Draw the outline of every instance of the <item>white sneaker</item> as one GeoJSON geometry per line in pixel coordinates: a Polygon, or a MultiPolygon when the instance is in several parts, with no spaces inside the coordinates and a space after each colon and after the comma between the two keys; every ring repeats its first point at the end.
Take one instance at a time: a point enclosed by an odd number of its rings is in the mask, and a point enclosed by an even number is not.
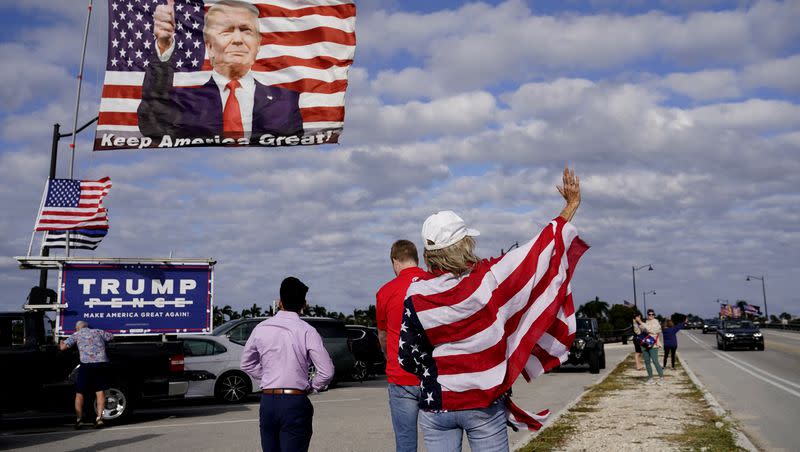
{"type": "Polygon", "coordinates": [[[655,383],[659,386],[663,386],[664,384],[664,380],[665,379],[661,378],[655,383]]]}
{"type": "Polygon", "coordinates": [[[648,378],[644,384],[647,385],[651,385],[655,384],[655,380],[654,382],[652,378],[649,379],[648,378]]]}

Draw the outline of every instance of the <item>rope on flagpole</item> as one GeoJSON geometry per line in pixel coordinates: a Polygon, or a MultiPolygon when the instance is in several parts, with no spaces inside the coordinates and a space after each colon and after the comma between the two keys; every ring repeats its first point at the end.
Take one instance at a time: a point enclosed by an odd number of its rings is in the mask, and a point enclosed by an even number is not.
{"type": "MultiPolygon", "coordinates": [[[[76,142],[78,123],[78,118],[80,101],[84,67],[86,50],[88,38],[91,15],[93,7],[93,0],[89,0],[88,4],[86,22],[83,42],[79,69],[78,80],[73,127],[73,132],[70,147],[71,151],[69,179],[74,179],[74,164],[76,148],[76,142]]],[[[70,236],[68,232],[65,237],[65,254],[68,258],[70,254],[70,236]]]]}
{"type": "Polygon", "coordinates": [[[39,208],[37,214],[33,232],[32,233],[27,253],[27,256],[30,256],[34,239],[36,232],[36,228],[39,223],[41,216],[47,193],[50,179],[45,180],[45,184],[39,208]]]}

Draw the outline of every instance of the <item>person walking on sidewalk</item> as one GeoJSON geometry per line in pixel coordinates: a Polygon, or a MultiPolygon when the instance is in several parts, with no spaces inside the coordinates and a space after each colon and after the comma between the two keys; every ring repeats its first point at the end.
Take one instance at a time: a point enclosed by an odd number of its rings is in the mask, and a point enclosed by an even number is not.
{"type": "Polygon", "coordinates": [[[241,369],[260,381],[262,393],[259,416],[262,451],[301,452],[308,450],[312,434],[313,407],[307,394],[325,389],[333,378],[334,368],[331,358],[323,345],[321,336],[311,325],[300,319],[299,314],[305,307],[308,287],[297,278],[289,277],[281,282],[279,304],[280,310],[276,315],[262,322],[255,327],[242,352],[240,365],[241,369]],[[308,373],[311,363],[316,367],[316,375],[309,382],[308,373]]]}
{"type": "Polygon", "coordinates": [[[77,345],[80,358],[76,384],[75,409],[77,417],[74,428],[79,429],[83,424],[83,416],[84,396],[95,394],[97,415],[94,425],[96,429],[104,426],[102,417],[105,407],[105,391],[109,388],[107,372],[109,363],[106,351],[106,343],[113,339],[113,335],[105,330],[89,328],[89,323],[79,320],[76,324],[76,332],[59,343],[59,350],[64,351],[73,346],[77,345]]]}
{"type": "Polygon", "coordinates": [[[661,346],[661,326],[659,322],[656,318],[654,310],[648,310],[647,314],[648,320],[643,322],[640,316],[635,317],[635,321],[644,335],[654,338],[652,344],[642,344],[642,352],[644,356],[644,361],[648,376],[646,384],[653,384],[653,371],[651,365],[655,367],[659,377],[658,384],[663,385],[663,370],[658,358],[658,350],[661,346]]]}
{"type": "Polygon", "coordinates": [[[378,333],[381,347],[386,357],[386,373],[388,384],[389,404],[396,445],[396,452],[416,452],[418,443],[417,424],[419,410],[418,406],[420,393],[419,380],[416,376],[401,369],[398,359],[398,345],[406,293],[410,284],[418,280],[429,279],[431,275],[418,266],[419,261],[417,247],[410,240],[398,240],[391,247],[390,256],[395,278],[384,285],[376,294],[376,312],[378,333]]]}
{"type": "Polygon", "coordinates": [[[664,349],[663,366],[666,369],[667,361],[667,357],[671,355],[671,367],[675,369],[675,354],[678,346],[677,337],[677,333],[685,326],[685,321],[675,326],[673,320],[667,320],[665,323],[665,327],[662,332],[663,336],[664,349]]]}

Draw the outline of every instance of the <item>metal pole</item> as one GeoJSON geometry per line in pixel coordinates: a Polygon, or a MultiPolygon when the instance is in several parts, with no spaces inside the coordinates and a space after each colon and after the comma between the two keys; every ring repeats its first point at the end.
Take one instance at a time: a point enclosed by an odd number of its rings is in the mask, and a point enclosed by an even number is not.
{"type": "MultiPolygon", "coordinates": [[[[60,124],[57,123],[53,125],[50,168],[49,175],[49,179],[54,179],[56,174],[57,160],[58,144],[60,137],[60,124]]],[[[47,282],[48,270],[45,268],[40,270],[39,287],[46,288],[47,282]]],[[[41,256],[49,256],[49,247],[44,246],[41,252],[41,256]]]]}
{"type": "Polygon", "coordinates": [[[644,310],[645,314],[647,313],[646,296],[646,292],[643,292],[643,298],[644,310]]]}
{"type": "Polygon", "coordinates": [[[635,310],[638,310],[637,301],[636,285],[635,280],[635,266],[632,266],[633,287],[634,297],[634,306],[635,310]]]}
{"type": "Polygon", "coordinates": [[[765,277],[763,274],[761,279],[762,283],[762,290],[766,317],[768,322],[770,321],[767,304],[766,298],[765,287],[765,277]]]}
{"type": "MultiPolygon", "coordinates": [[[[86,51],[93,0],[89,0],[88,4],[84,38],[83,42],[79,69],[78,80],[73,127],[72,143],[70,144],[71,152],[69,178],[73,180],[74,176],[75,146],[77,133],[79,108],[85,59],[85,55],[86,51]]],[[[65,254],[68,257],[70,253],[70,245],[69,234],[66,235],[65,254]]]]}

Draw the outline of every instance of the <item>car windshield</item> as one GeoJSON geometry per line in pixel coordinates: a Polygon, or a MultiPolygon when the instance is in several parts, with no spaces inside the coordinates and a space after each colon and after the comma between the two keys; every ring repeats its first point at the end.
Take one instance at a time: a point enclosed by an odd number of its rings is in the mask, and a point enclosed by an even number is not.
{"type": "Polygon", "coordinates": [[[748,321],[735,321],[731,322],[726,322],[725,326],[726,326],[727,329],[741,329],[754,328],[754,326],[752,322],[748,321]]]}
{"type": "Polygon", "coordinates": [[[577,320],[576,318],[577,326],[577,330],[580,331],[590,331],[592,330],[591,323],[591,319],[582,318],[578,318],[577,320]]]}

